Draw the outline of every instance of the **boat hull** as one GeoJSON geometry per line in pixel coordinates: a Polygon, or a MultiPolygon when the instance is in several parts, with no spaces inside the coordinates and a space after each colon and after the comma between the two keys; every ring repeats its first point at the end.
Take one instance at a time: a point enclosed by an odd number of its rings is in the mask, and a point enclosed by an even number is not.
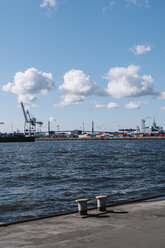
{"type": "Polygon", "coordinates": [[[32,137],[18,136],[3,136],[5,137],[0,137],[0,142],[34,142],[35,141],[35,137],[31,136],[32,137]]]}

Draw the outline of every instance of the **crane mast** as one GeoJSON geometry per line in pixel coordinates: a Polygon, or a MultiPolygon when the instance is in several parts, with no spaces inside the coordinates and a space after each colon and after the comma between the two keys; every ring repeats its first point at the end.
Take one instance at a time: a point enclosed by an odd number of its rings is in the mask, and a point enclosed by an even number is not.
{"type": "Polygon", "coordinates": [[[41,121],[37,121],[36,118],[30,116],[32,115],[30,113],[27,109],[26,112],[24,106],[23,102],[21,102],[21,106],[23,111],[25,121],[24,124],[24,132],[25,136],[36,136],[36,127],[37,125],[42,126],[43,122],[41,121]]]}

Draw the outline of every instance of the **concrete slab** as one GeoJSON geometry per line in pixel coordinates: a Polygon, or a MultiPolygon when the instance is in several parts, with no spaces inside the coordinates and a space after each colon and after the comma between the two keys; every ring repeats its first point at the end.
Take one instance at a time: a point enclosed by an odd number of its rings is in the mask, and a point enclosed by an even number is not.
{"type": "Polygon", "coordinates": [[[117,248],[165,248],[165,200],[160,201],[135,203],[119,205],[111,208],[107,208],[108,212],[101,215],[97,215],[95,210],[89,211],[89,216],[86,218],[76,218],[73,214],[49,218],[6,226],[7,227],[0,227],[0,247],[7,248],[17,248],[21,247],[28,248],[32,248],[36,247],[43,248],[61,247],[74,248],[80,248],[84,247],[95,248],[110,248],[108,247],[117,248]]]}

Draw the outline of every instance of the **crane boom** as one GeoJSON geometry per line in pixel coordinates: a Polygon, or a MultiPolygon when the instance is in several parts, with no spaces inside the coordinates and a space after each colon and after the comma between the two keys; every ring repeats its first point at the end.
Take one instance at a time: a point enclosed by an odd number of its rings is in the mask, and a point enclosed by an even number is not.
{"type": "Polygon", "coordinates": [[[41,125],[43,125],[43,122],[41,121],[36,121],[36,124],[41,125]]]}
{"type": "Polygon", "coordinates": [[[23,102],[21,102],[21,105],[25,119],[26,122],[28,122],[27,115],[24,108],[23,102]]]}

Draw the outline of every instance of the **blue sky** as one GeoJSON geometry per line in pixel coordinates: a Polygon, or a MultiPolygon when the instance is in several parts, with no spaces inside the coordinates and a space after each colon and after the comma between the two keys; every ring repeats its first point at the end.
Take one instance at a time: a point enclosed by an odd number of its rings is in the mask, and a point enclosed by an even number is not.
{"type": "Polygon", "coordinates": [[[47,122],[51,118],[51,129],[57,129],[57,124],[63,130],[69,129],[82,128],[84,122],[85,129],[91,130],[92,119],[95,123],[95,130],[115,130],[119,128],[134,128],[141,123],[141,118],[146,118],[146,124],[151,124],[154,117],[157,123],[165,128],[165,72],[164,68],[165,62],[165,35],[164,31],[165,21],[164,13],[165,1],[160,0],[53,0],[0,0],[0,93],[1,115],[0,120],[6,123],[0,126],[1,131],[9,131],[18,129],[23,130],[24,118],[19,102],[23,101],[26,106],[37,119],[44,122],[43,130],[47,130],[47,122]]]}

